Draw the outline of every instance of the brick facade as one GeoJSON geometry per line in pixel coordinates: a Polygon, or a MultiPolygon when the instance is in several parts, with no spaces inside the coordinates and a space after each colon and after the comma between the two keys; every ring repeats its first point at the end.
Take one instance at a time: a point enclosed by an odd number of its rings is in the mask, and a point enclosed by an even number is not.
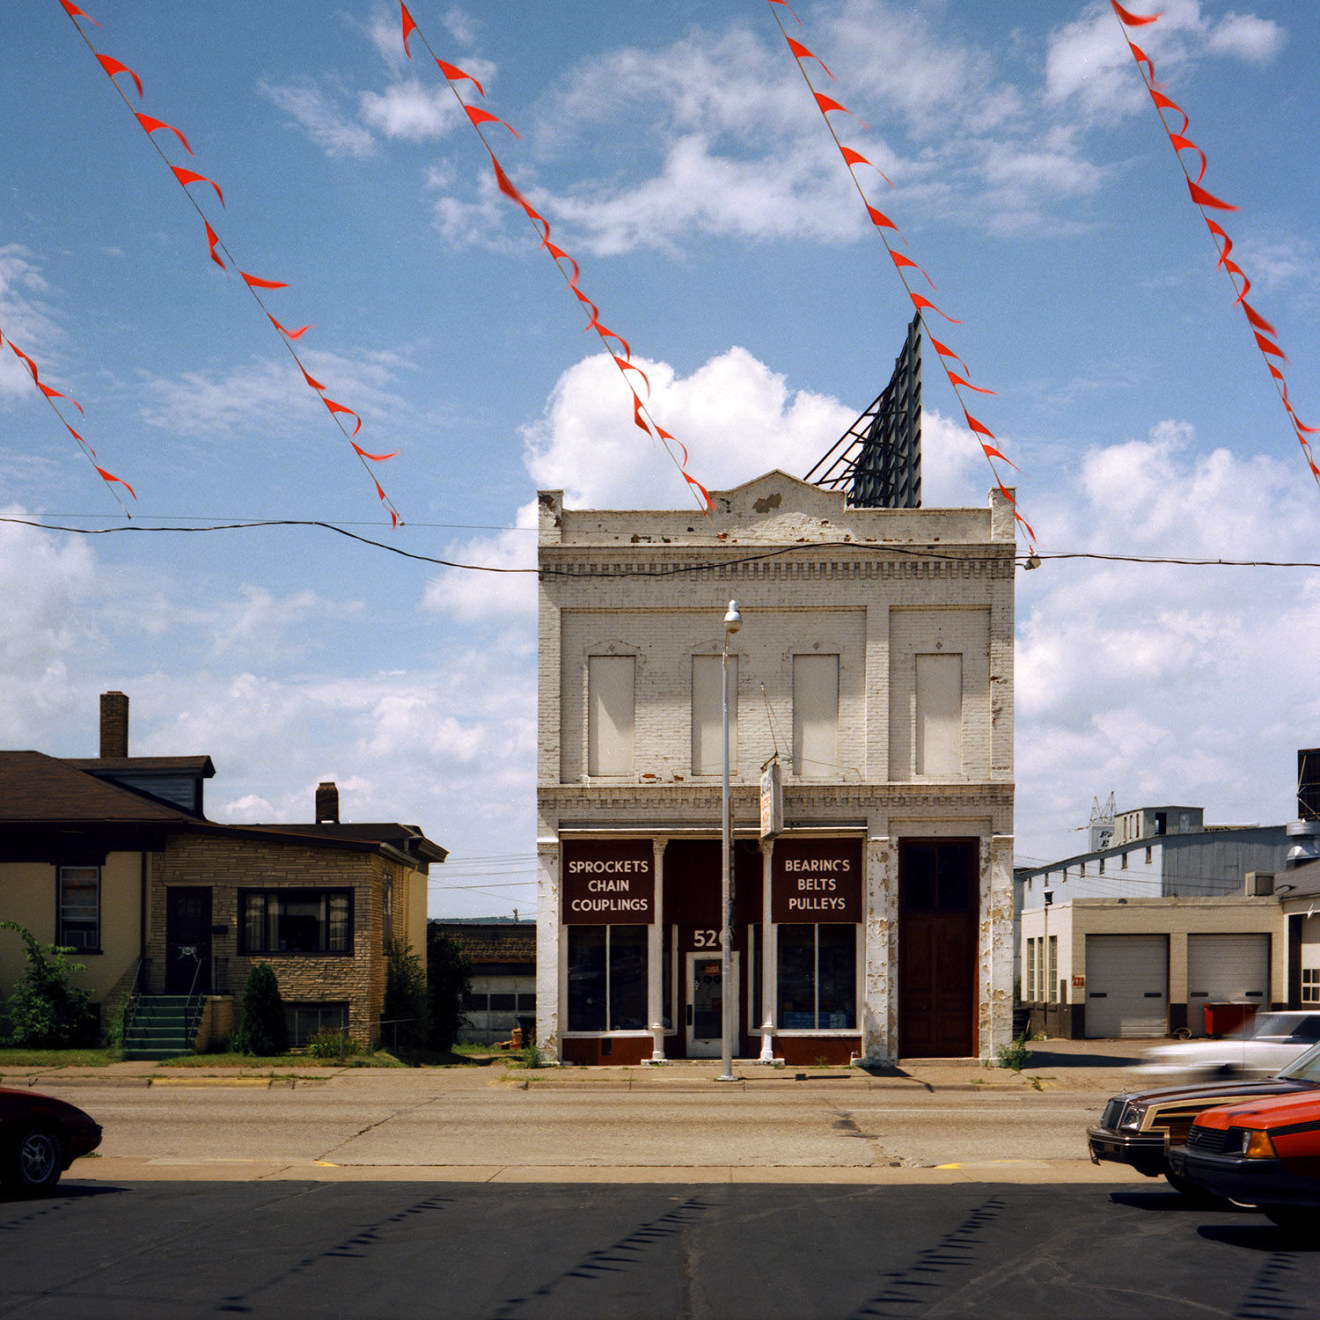
{"type": "Polygon", "coordinates": [[[777,472],[715,497],[716,512],[565,510],[561,492],[541,491],[538,744],[538,1042],[545,1053],[570,1061],[600,1062],[683,1053],[690,962],[707,936],[680,908],[697,890],[675,868],[671,843],[719,838],[721,775],[693,774],[694,657],[721,655],[725,604],[737,597],[745,622],[729,648],[736,657],[736,752],[730,774],[735,837],[756,847],[761,767],[778,752],[784,775],[785,837],[857,840],[864,860],[863,909],[856,921],[856,1015],[838,1029],[786,1028],[775,999],[777,925],[770,917],[772,845],[761,845],[762,874],[738,885],[760,887],[733,946],[740,952],[738,1055],[763,1053],[762,1020],[772,1018],[772,1052],[789,1062],[889,1060],[904,1052],[900,995],[900,867],[906,841],[971,841],[975,916],[973,989],[965,1005],[970,1052],[987,1058],[1010,1037],[1012,974],[1013,654],[1014,539],[1011,507],[995,492],[986,510],[860,510],[844,508],[843,498],[777,472]],[[652,842],[658,891],[648,925],[648,1021],[642,1029],[583,1033],[568,1024],[570,943],[583,940],[562,908],[564,844],[625,838],[652,842]],[[633,657],[632,769],[609,777],[590,774],[590,659],[601,656],[633,657]],[[837,758],[793,771],[795,660],[837,656],[837,758]],[[926,771],[920,754],[926,718],[916,693],[918,657],[958,657],[955,770],[926,771]]]}

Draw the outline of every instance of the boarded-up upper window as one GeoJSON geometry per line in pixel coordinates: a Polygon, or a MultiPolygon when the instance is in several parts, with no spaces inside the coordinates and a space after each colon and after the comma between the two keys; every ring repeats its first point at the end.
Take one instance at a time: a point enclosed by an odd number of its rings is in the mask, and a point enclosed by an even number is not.
{"type": "Polygon", "coordinates": [[[796,655],[793,659],[793,727],[794,773],[802,779],[825,779],[837,777],[839,773],[838,760],[839,661],[838,655],[796,655]]]}
{"type": "Polygon", "coordinates": [[[962,771],[962,656],[958,654],[917,654],[916,659],[916,685],[915,772],[919,775],[939,777],[958,776],[962,771]]]}
{"type": "Polygon", "coordinates": [[[588,663],[588,774],[605,776],[631,774],[634,768],[635,659],[631,656],[590,656],[588,663]]]}
{"type": "MultiPolygon", "coordinates": [[[[723,767],[723,681],[722,656],[693,656],[692,661],[692,700],[691,773],[698,775],[721,775],[723,767]]],[[[728,659],[729,709],[729,751],[731,771],[737,764],[737,690],[738,666],[737,657],[730,655],[728,659]]]]}

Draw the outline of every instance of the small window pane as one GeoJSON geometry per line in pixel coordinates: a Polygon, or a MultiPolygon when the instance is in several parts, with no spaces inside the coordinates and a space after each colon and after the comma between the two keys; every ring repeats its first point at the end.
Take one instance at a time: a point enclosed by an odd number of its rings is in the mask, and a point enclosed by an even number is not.
{"type": "Polygon", "coordinates": [[[632,1030],[646,1028],[647,982],[647,926],[610,926],[610,1030],[632,1030]]]}
{"type": "Polygon", "coordinates": [[[570,926],[568,930],[568,1030],[573,1031],[603,1031],[606,1027],[606,926],[570,926]]]}

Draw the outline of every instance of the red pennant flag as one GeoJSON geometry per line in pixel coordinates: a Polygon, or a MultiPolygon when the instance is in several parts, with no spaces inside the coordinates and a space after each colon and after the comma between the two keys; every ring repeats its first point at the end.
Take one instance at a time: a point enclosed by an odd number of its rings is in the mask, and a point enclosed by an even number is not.
{"type": "Polygon", "coordinates": [[[1122,23],[1129,26],[1141,26],[1156,22],[1160,15],[1144,16],[1134,15],[1117,3],[1117,0],[1111,0],[1112,6],[1122,23]]]}
{"type": "Polygon", "coordinates": [[[141,80],[133,70],[118,60],[108,55],[97,54],[98,60],[109,77],[113,80],[118,73],[125,72],[129,74],[133,81],[140,99],[144,96],[141,80]]]}
{"type": "Polygon", "coordinates": [[[265,279],[240,271],[242,277],[249,287],[265,289],[276,289],[289,287],[287,283],[265,279]]]}
{"type": "Polygon", "coordinates": [[[400,7],[401,11],[402,37],[406,55],[412,59],[408,44],[412,32],[416,28],[416,24],[405,4],[401,3],[400,7]]]}
{"type": "Polygon", "coordinates": [[[347,414],[353,416],[356,422],[352,434],[356,435],[361,429],[361,418],[354,410],[322,396],[323,401],[331,413],[347,414]]]}
{"type": "Polygon", "coordinates": [[[216,250],[219,242],[218,237],[208,221],[204,218],[204,224],[206,232],[210,259],[218,265],[223,271],[228,269],[216,250]]]}
{"type": "Polygon", "coordinates": [[[500,191],[521,207],[527,215],[542,231],[542,244],[548,243],[550,231],[549,223],[536,211],[509,178],[492,151],[491,158],[500,191]]]}
{"type": "Polygon", "coordinates": [[[1200,206],[1205,206],[1228,211],[1238,211],[1238,207],[1215,197],[1188,178],[1188,184],[1193,202],[1200,206]]]}
{"type": "Polygon", "coordinates": [[[1183,116],[1183,124],[1177,132],[1185,133],[1189,125],[1189,118],[1179,105],[1171,100],[1167,95],[1157,89],[1151,88],[1150,93],[1157,107],[1163,109],[1172,109],[1183,116]]]}
{"type": "Polygon", "coordinates": [[[984,387],[980,387],[973,385],[966,379],[959,376],[950,369],[946,367],[946,372],[952,384],[956,387],[962,387],[980,393],[993,395],[997,391],[984,387]]]}
{"type": "Polygon", "coordinates": [[[289,340],[296,340],[302,337],[311,326],[310,324],[302,327],[296,330],[289,330],[276,320],[274,317],[267,313],[268,317],[277,330],[289,340]]]}
{"type": "Polygon", "coordinates": [[[612,355],[613,359],[622,371],[631,370],[637,372],[645,383],[649,394],[650,392],[650,384],[649,379],[644,371],[630,361],[617,355],[612,355]]]}
{"type": "Polygon", "coordinates": [[[100,27],[101,25],[70,0],[61,0],[61,3],[67,14],[72,18],[80,17],[85,18],[94,25],[100,27]]]}
{"type": "Polygon", "coordinates": [[[956,352],[944,345],[933,336],[928,334],[931,345],[941,357],[953,359],[963,366],[964,371],[969,371],[967,365],[956,352]]]}
{"type": "Polygon", "coordinates": [[[840,150],[846,163],[851,167],[860,164],[866,165],[873,169],[892,187],[892,181],[867,158],[860,153],[849,147],[840,145],[840,150]]]}
{"type": "Polygon", "coordinates": [[[795,57],[799,59],[814,59],[832,80],[836,80],[832,73],[820,58],[816,56],[804,45],[785,34],[788,43],[795,57]]]}
{"type": "Polygon", "coordinates": [[[893,229],[896,232],[901,233],[896,224],[886,216],[868,203],[866,203],[868,214],[872,222],[876,227],[893,229]]]}
{"type": "Polygon", "coordinates": [[[189,184],[195,182],[204,182],[210,184],[216,192],[222,206],[224,206],[223,195],[219,186],[215,181],[194,171],[173,165],[172,170],[181,185],[185,187],[189,184]]]}
{"type": "Polygon", "coordinates": [[[964,408],[964,414],[969,426],[972,431],[992,439],[996,438],[993,433],[983,424],[973,417],[964,408]]]}
{"type": "Polygon", "coordinates": [[[300,365],[300,368],[308,385],[313,389],[319,393],[323,393],[326,387],[323,384],[311,377],[307,370],[300,365]]]}
{"type": "Polygon", "coordinates": [[[822,113],[827,114],[833,111],[840,111],[849,115],[855,119],[864,127],[868,127],[864,122],[850,110],[834,99],[817,92],[813,94],[822,113]]]}
{"type": "Polygon", "coordinates": [[[137,118],[144,130],[149,135],[160,129],[164,129],[173,132],[190,156],[194,154],[186,137],[179,129],[157,118],[139,112],[135,112],[137,118]]]}
{"type": "MultiPolygon", "coordinates": [[[[714,507],[712,498],[705,487],[685,470],[681,472],[684,478],[700,495],[704,509],[708,512],[712,511],[714,507]]],[[[772,0],[770,1],[781,4],[782,0],[772,0]]]]}
{"type": "Polygon", "coordinates": [[[437,59],[437,64],[444,75],[449,81],[456,81],[467,80],[473,82],[480,95],[485,95],[483,86],[476,78],[457,67],[442,60],[437,59]]]}
{"type": "Polygon", "coordinates": [[[375,454],[369,453],[356,444],[354,441],[349,441],[353,448],[362,458],[377,462],[383,462],[397,455],[399,451],[397,450],[387,454],[375,454]]]}
{"type": "Polygon", "coordinates": [[[1153,63],[1143,50],[1133,43],[1129,41],[1129,47],[1133,55],[1139,66],[1145,64],[1149,72],[1149,79],[1152,84],[1155,80],[1155,72],[1153,67],[1153,63]]]}
{"type": "Polygon", "coordinates": [[[1198,185],[1203,178],[1207,167],[1207,159],[1203,150],[1196,144],[1181,134],[1170,134],[1170,139],[1176,151],[1180,152],[1185,149],[1195,150],[1200,159],[1200,169],[1196,181],[1198,185]]]}
{"type": "Polygon", "coordinates": [[[624,358],[630,360],[631,356],[630,346],[626,340],[620,335],[604,326],[597,320],[594,326],[602,339],[611,338],[615,339],[622,348],[624,358]]]}
{"type": "Polygon", "coordinates": [[[24,352],[15,345],[12,339],[8,340],[9,346],[14,354],[26,363],[32,375],[34,382],[39,383],[39,375],[37,367],[34,361],[24,352]]]}
{"type": "Polygon", "coordinates": [[[934,311],[952,324],[961,324],[962,322],[949,316],[922,295],[910,292],[911,301],[920,310],[928,309],[934,311]]]}
{"type": "Polygon", "coordinates": [[[589,329],[597,323],[599,312],[597,305],[577,287],[573,285],[573,291],[575,295],[584,305],[590,309],[590,315],[591,319],[587,329],[589,329]]]}
{"type": "Polygon", "coordinates": [[[1255,332],[1254,337],[1262,353],[1274,355],[1284,361],[1288,361],[1286,354],[1275,344],[1259,332],[1255,332]]]}
{"type": "Polygon", "coordinates": [[[129,492],[132,497],[136,500],[136,496],[135,492],[129,483],[97,466],[96,470],[101,477],[108,483],[113,482],[123,485],[129,492]]]}
{"type": "Polygon", "coordinates": [[[37,387],[48,399],[55,398],[61,398],[65,399],[76,407],[81,414],[85,415],[83,408],[76,400],[66,395],[54,388],[39,381],[36,381],[37,387]]]}
{"type": "Polygon", "coordinates": [[[1273,326],[1261,316],[1243,299],[1239,299],[1247,318],[1253,327],[1277,338],[1277,332],[1273,326]]]}
{"type": "Polygon", "coordinates": [[[890,254],[895,266],[902,268],[911,268],[916,270],[926,278],[933,290],[935,287],[929,276],[915,261],[900,253],[891,250],[890,254]]]}
{"type": "Polygon", "coordinates": [[[475,106],[464,106],[466,111],[475,128],[482,124],[492,122],[498,123],[505,127],[516,137],[520,137],[517,131],[505,121],[491,112],[475,106]]]}
{"type": "Polygon", "coordinates": [[[642,402],[638,396],[634,393],[634,419],[635,425],[646,433],[649,437],[654,438],[651,429],[643,417],[642,408],[642,402]]]}
{"type": "Polygon", "coordinates": [[[987,458],[997,458],[1016,468],[1016,465],[999,450],[993,446],[982,442],[981,446],[987,458]]]}
{"type": "Polygon", "coordinates": [[[1224,245],[1220,251],[1220,256],[1218,264],[1222,263],[1232,249],[1233,245],[1232,241],[1224,229],[1212,217],[1204,216],[1205,220],[1212,233],[1218,237],[1223,239],[1224,245]]]}
{"type": "Polygon", "coordinates": [[[569,281],[571,285],[576,285],[580,277],[580,268],[576,260],[560,248],[547,240],[545,245],[552,256],[557,262],[566,261],[571,265],[573,273],[569,281]]]}

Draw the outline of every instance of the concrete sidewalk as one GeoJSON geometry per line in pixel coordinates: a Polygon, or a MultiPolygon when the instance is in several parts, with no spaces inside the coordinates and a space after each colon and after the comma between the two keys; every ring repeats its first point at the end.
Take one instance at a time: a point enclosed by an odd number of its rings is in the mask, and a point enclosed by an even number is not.
{"type": "Polygon", "coordinates": [[[45,1085],[153,1086],[236,1085],[273,1088],[323,1084],[338,1078],[369,1073],[375,1080],[416,1076],[420,1070],[433,1078],[480,1076],[518,1086],[593,1091],[637,1090],[684,1091],[707,1088],[764,1089],[791,1087],[836,1088],[845,1091],[1003,1092],[1016,1090],[1115,1091],[1139,1085],[1141,1076],[1134,1071],[1145,1049],[1159,1041],[1059,1040],[1031,1042],[1029,1060],[1019,1073],[978,1059],[901,1059],[894,1067],[876,1070],[839,1066],[803,1067],[767,1065],[755,1060],[736,1060],[733,1082],[719,1082],[720,1060],[675,1060],[656,1065],[521,1069],[516,1056],[494,1057],[487,1063],[431,1069],[362,1069],[299,1057],[280,1067],[207,1066],[204,1055],[192,1066],[170,1067],[149,1061],[125,1061],[97,1067],[0,1066],[0,1085],[38,1089],[45,1085]]]}

